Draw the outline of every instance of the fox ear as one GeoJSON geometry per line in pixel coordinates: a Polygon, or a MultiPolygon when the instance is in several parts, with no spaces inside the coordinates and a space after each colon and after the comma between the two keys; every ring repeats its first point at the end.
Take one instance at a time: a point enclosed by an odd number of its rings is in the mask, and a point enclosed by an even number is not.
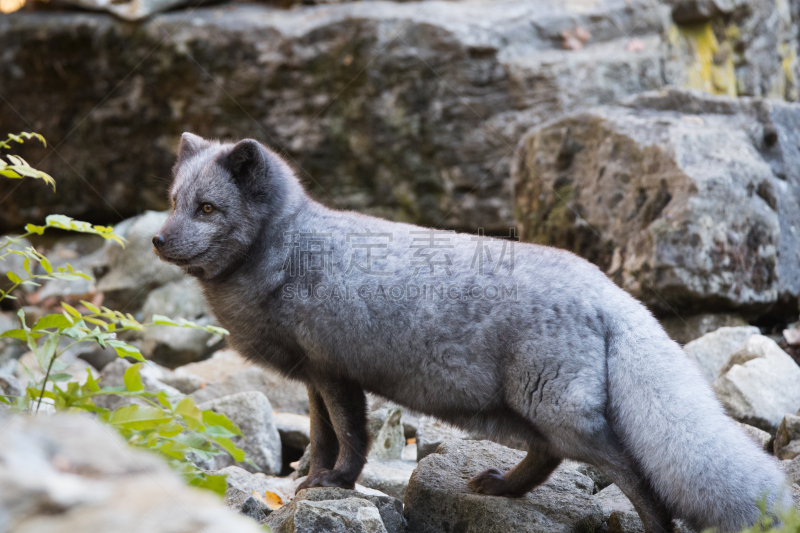
{"type": "Polygon", "coordinates": [[[235,182],[241,186],[252,189],[256,189],[261,177],[267,174],[269,165],[268,160],[268,155],[265,148],[257,141],[252,139],[245,139],[235,144],[228,156],[229,167],[235,182]]]}
{"type": "Polygon", "coordinates": [[[177,156],[177,163],[180,163],[195,155],[210,145],[211,143],[198,136],[188,132],[182,134],[178,147],[177,156]]]}

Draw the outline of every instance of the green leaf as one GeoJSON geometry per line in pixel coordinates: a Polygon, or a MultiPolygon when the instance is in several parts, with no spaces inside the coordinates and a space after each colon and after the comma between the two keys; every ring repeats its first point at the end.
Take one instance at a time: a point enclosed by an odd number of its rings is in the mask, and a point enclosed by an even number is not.
{"type": "Polygon", "coordinates": [[[125,386],[128,391],[135,392],[144,390],[144,385],[141,379],[140,370],[142,363],[137,363],[128,368],[124,373],[123,379],[125,386]]]}
{"type": "Polygon", "coordinates": [[[152,318],[152,324],[157,325],[178,326],[179,324],[173,320],[167,317],[160,315],[154,314],[152,318]]]}
{"type": "Polygon", "coordinates": [[[146,361],[138,349],[122,341],[116,340],[109,340],[105,342],[110,346],[113,347],[119,357],[125,358],[126,357],[131,357],[138,361],[142,362],[146,361]]]}
{"type": "Polygon", "coordinates": [[[46,370],[49,365],[50,361],[55,355],[59,340],[59,336],[56,332],[48,334],[48,335],[41,348],[37,350],[32,349],[35,353],[38,362],[42,370],[46,370]]]}
{"type": "Polygon", "coordinates": [[[222,475],[217,475],[205,474],[203,475],[199,475],[188,480],[188,483],[193,486],[210,490],[222,496],[226,493],[227,487],[226,476],[222,475]]]}
{"type": "Polygon", "coordinates": [[[225,415],[210,410],[206,410],[201,413],[203,413],[203,422],[210,426],[214,425],[223,427],[224,428],[237,436],[244,436],[238,426],[234,423],[225,415]]]}
{"type": "Polygon", "coordinates": [[[230,454],[235,461],[240,462],[245,460],[245,452],[241,449],[236,446],[231,440],[225,437],[213,437],[212,440],[230,454]]]}
{"type": "Polygon", "coordinates": [[[68,380],[72,379],[73,375],[72,374],[64,373],[51,373],[49,377],[49,380],[56,382],[68,381],[68,380]]]}
{"type": "Polygon", "coordinates": [[[19,278],[19,276],[13,272],[7,272],[7,278],[13,283],[17,284],[22,282],[21,278],[19,278]]]}
{"type": "Polygon", "coordinates": [[[195,430],[203,428],[203,413],[196,406],[192,398],[188,397],[184,397],[178,404],[175,410],[175,412],[181,416],[190,428],[195,430]]]}
{"type": "Polygon", "coordinates": [[[79,318],[81,317],[81,313],[76,309],[68,304],[64,303],[66,302],[61,302],[61,305],[64,310],[74,317],[79,318]]]}
{"type": "Polygon", "coordinates": [[[91,311],[96,314],[100,314],[101,313],[100,309],[96,306],[84,300],[82,300],[79,302],[91,311]]]}
{"type": "Polygon", "coordinates": [[[13,330],[8,330],[0,334],[0,338],[13,338],[18,339],[23,341],[27,341],[26,331],[22,329],[11,329],[13,330]]]}
{"type": "Polygon", "coordinates": [[[62,314],[51,314],[40,318],[32,328],[34,330],[38,330],[56,328],[59,330],[70,328],[73,324],[68,321],[62,314]]]}
{"type": "Polygon", "coordinates": [[[108,424],[128,429],[142,430],[155,428],[162,424],[171,420],[172,416],[160,409],[150,406],[142,406],[135,404],[132,404],[118,408],[109,414],[108,420],[108,424]]]}

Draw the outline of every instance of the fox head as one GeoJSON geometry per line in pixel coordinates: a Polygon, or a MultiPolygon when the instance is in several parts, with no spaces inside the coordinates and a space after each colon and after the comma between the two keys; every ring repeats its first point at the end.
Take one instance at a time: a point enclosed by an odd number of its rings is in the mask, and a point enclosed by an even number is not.
{"type": "Polygon", "coordinates": [[[189,274],[202,278],[212,278],[233,268],[247,258],[249,250],[265,226],[283,213],[302,196],[302,190],[290,167],[276,154],[255,140],[247,139],[234,144],[208,141],[190,133],[184,133],[179,144],[176,164],[173,168],[174,179],[169,192],[171,207],[170,215],[152,241],[155,252],[162,260],[183,267],[189,274]]]}

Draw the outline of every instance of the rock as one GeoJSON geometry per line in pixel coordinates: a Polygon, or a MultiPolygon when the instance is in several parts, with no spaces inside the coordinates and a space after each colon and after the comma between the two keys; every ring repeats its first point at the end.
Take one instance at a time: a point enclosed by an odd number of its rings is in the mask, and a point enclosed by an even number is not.
{"type": "Polygon", "coordinates": [[[402,501],[405,499],[405,495],[409,480],[418,463],[412,461],[398,460],[378,460],[370,458],[364,468],[358,481],[363,486],[377,490],[394,497],[402,501]]]}
{"type": "Polygon", "coordinates": [[[206,386],[206,381],[201,377],[191,374],[177,374],[174,372],[165,373],[161,380],[165,384],[176,389],[182,394],[189,395],[206,386]]]}
{"type": "Polygon", "coordinates": [[[268,515],[274,511],[266,502],[266,493],[271,492],[271,498],[277,496],[282,505],[291,501],[294,495],[296,483],[293,479],[268,476],[261,473],[250,473],[237,466],[230,466],[213,473],[227,476],[226,480],[228,485],[225,496],[225,504],[230,508],[255,520],[260,523],[264,521],[268,515]]]}
{"type": "MultiPolygon", "coordinates": [[[[16,94],[15,108],[33,124],[41,124],[50,144],[63,143],[65,161],[51,156],[39,166],[59,179],[59,195],[24,181],[0,216],[0,228],[19,226],[54,210],[78,218],[112,220],[148,209],[167,209],[167,183],[155,177],[169,176],[180,134],[187,129],[208,138],[258,137],[288,155],[320,200],[339,207],[421,224],[504,232],[514,223],[507,184],[508,166],[515,143],[528,127],[576,107],[607,102],[682,79],[684,67],[671,55],[669,6],[654,0],[532,3],[516,0],[504,2],[501,10],[492,2],[437,2],[430,4],[386,2],[355,2],[282,10],[258,4],[192,8],[189,25],[186,12],[158,14],[134,26],[103,14],[19,11],[0,20],[0,76],[3,94],[16,94]],[[592,36],[581,50],[563,50],[561,32],[579,26],[592,36]],[[47,107],[33,96],[44,86],[51,92],[47,107]],[[50,57],[47,69],[31,68],[40,57],[50,57]],[[164,42],[164,28],[175,29],[164,42]],[[641,45],[629,51],[634,36],[641,45]],[[89,185],[99,194],[84,194],[89,185]],[[91,121],[81,121],[91,110],[91,121]]],[[[22,131],[28,125],[6,108],[0,110],[0,122],[10,131],[22,131]]],[[[46,150],[25,144],[19,153],[30,161],[40,161],[46,150]]],[[[0,198],[18,183],[0,182],[0,198]]],[[[121,2],[126,11],[145,2],[121,2]]],[[[98,5],[103,0],[74,0],[98,5]]]]}
{"type": "Polygon", "coordinates": [[[783,460],[780,465],[783,467],[787,477],[790,483],[795,484],[800,484],[800,459],[797,455],[793,460],[783,460]]]}
{"type": "Polygon", "coordinates": [[[787,413],[783,418],[777,431],[774,443],[774,453],[776,457],[782,460],[791,460],[800,455],[800,416],[787,413]]]}
{"type": "Polygon", "coordinates": [[[665,330],[672,339],[682,345],[689,343],[707,334],[724,327],[746,327],[747,323],[738,314],[726,313],[704,313],[687,317],[666,317],[660,321],[665,330]]]}
{"type": "Polygon", "coordinates": [[[255,533],[261,530],[252,522],[224,508],[219,499],[210,493],[186,486],[158,455],[128,446],[116,431],[83,416],[61,414],[49,417],[6,416],[0,415],[0,477],[0,514],[5,526],[11,526],[13,531],[65,533],[81,531],[127,532],[133,528],[152,533],[164,533],[177,531],[215,533],[255,533]]]}
{"type": "Polygon", "coordinates": [[[596,493],[604,489],[608,486],[612,484],[612,481],[595,466],[587,464],[568,460],[563,463],[565,467],[569,467],[586,476],[592,479],[594,483],[594,492],[596,493]]]}
{"type": "MultiPolygon", "coordinates": [[[[282,458],[280,437],[272,417],[272,408],[268,399],[262,393],[255,391],[243,392],[209,401],[198,405],[201,410],[211,410],[225,415],[238,425],[245,437],[244,441],[241,437],[233,437],[233,442],[245,451],[257,468],[268,474],[279,474],[282,466],[282,458]]],[[[227,455],[219,455],[212,460],[216,469],[233,464],[233,459],[227,455]]],[[[246,463],[236,463],[242,468],[252,472],[254,467],[246,463]]]]}
{"type": "Polygon", "coordinates": [[[158,13],[174,9],[189,3],[188,0],[134,0],[119,2],[104,0],[57,0],[56,4],[66,6],[71,6],[94,11],[106,11],[124,20],[131,21],[135,21],[144,19],[158,13]]]}
{"type": "Polygon", "coordinates": [[[402,456],[402,460],[406,461],[410,461],[417,462],[417,455],[416,438],[414,438],[411,443],[406,445],[403,450],[402,456]]]}
{"type": "Polygon", "coordinates": [[[699,338],[685,345],[684,350],[690,358],[694,360],[698,365],[705,378],[712,384],[719,376],[719,371],[727,361],[731,354],[735,351],[751,336],[760,334],[760,330],[753,326],[742,326],[740,327],[722,327],[699,338]]]}
{"type": "Polygon", "coordinates": [[[367,458],[383,460],[402,459],[402,453],[406,443],[404,433],[404,429],[401,423],[402,410],[398,408],[391,408],[385,407],[369,413],[368,428],[371,438],[371,444],[367,458]]]}
{"type": "Polygon", "coordinates": [[[205,387],[195,391],[192,395],[197,402],[204,402],[213,399],[245,391],[258,391],[267,396],[276,411],[300,414],[307,414],[309,410],[308,399],[306,389],[302,384],[288,380],[271,371],[256,367],[251,367],[229,376],[221,382],[215,382],[207,383],[205,387]]]}
{"type": "MultiPolygon", "coordinates": [[[[212,345],[214,335],[202,330],[165,326],[153,326],[148,328],[144,334],[142,344],[142,352],[145,357],[169,368],[174,368],[207,358],[215,349],[212,345]]],[[[183,279],[166,284],[151,292],[147,297],[142,309],[146,321],[151,321],[153,316],[157,314],[174,319],[186,319],[201,325],[215,325],[216,322],[207,307],[199,285],[192,279],[183,279]]]]}
{"type": "Polygon", "coordinates": [[[109,364],[119,359],[119,357],[115,350],[109,346],[104,347],[97,346],[85,352],[80,353],[80,358],[90,364],[94,368],[101,371],[109,364]]]}
{"type": "Polygon", "coordinates": [[[754,335],[747,340],[729,359],[720,371],[725,373],[714,382],[713,387],[717,397],[734,419],[770,432],[774,433],[786,412],[796,412],[800,406],[800,368],[772,339],[759,335],[754,335]]]}
{"type": "MultiPolygon", "coordinates": [[[[15,376],[24,386],[31,382],[31,373],[36,381],[43,380],[46,370],[41,368],[36,358],[32,352],[27,352],[19,361],[15,371],[15,376]]],[[[67,364],[60,372],[72,375],[71,379],[61,383],[62,388],[67,382],[75,382],[82,385],[85,384],[90,373],[96,378],[101,374],[86,362],[78,358],[72,358],[71,362],[69,358],[65,358],[61,362],[67,364]]],[[[52,390],[52,384],[48,384],[48,390],[52,390]]]]}
{"type": "Polygon", "coordinates": [[[644,531],[644,526],[642,522],[630,501],[616,485],[611,484],[599,492],[595,495],[596,500],[602,505],[604,518],[608,526],[608,531],[612,533],[636,533],[644,531]]]}
{"type": "Polygon", "coordinates": [[[209,359],[184,365],[175,369],[175,375],[190,375],[199,377],[208,382],[221,382],[230,376],[235,374],[245,369],[254,368],[253,364],[245,359],[232,349],[224,349],[216,352],[209,359]]]}
{"type": "MultiPolygon", "coordinates": [[[[267,518],[266,523],[276,533],[292,532],[292,521],[298,510],[307,502],[316,502],[349,501],[355,499],[367,502],[377,508],[382,523],[388,533],[401,533],[405,531],[406,523],[403,517],[403,506],[400,501],[392,497],[384,495],[370,495],[355,491],[338,488],[315,488],[299,491],[292,502],[273,513],[267,518]]],[[[345,529],[327,529],[328,525],[324,525],[321,531],[348,531],[345,529]]]]}
{"type": "MultiPolygon", "coordinates": [[[[179,391],[167,385],[160,380],[162,376],[161,368],[153,363],[146,363],[140,369],[140,374],[145,391],[155,393],[163,391],[172,396],[180,395],[179,391]]],[[[114,361],[106,365],[100,375],[100,387],[109,387],[124,386],[124,372],[133,365],[124,359],[118,358],[114,361]]],[[[115,395],[105,395],[95,398],[95,405],[112,410],[127,404],[134,403],[142,405],[147,404],[143,400],[115,395]]]]}
{"type": "Polygon", "coordinates": [[[450,425],[430,417],[425,416],[420,418],[416,439],[417,457],[418,461],[430,454],[434,453],[442,442],[453,439],[457,440],[468,439],[469,435],[463,431],[450,425]]]}
{"type": "Polygon", "coordinates": [[[772,451],[773,442],[773,438],[771,434],[767,432],[750,425],[735,421],[734,421],[760,448],[769,453],[772,451]]]}
{"type": "Polygon", "coordinates": [[[110,308],[124,312],[130,312],[139,308],[150,291],[168,283],[182,279],[184,274],[179,267],[161,262],[152,250],[152,238],[162,225],[168,216],[167,212],[148,211],[141,215],[124,221],[114,227],[115,233],[128,240],[124,248],[113,242],[107,242],[104,248],[109,264],[108,272],[97,280],[97,289],[104,293],[104,304],[110,308]]]}
{"type": "Polygon", "coordinates": [[[310,459],[311,457],[310,446],[305,449],[303,454],[300,458],[296,463],[291,463],[291,465],[295,470],[292,476],[294,479],[298,480],[303,477],[308,475],[310,468],[310,459]]]}
{"type": "Polygon", "coordinates": [[[370,502],[356,498],[347,499],[315,502],[311,501],[300,501],[290,519],[277,530],[279,532],[314,533],[322,531],[340,533],[352,532],[359,533],[387,533],[377,508],[370,502]]]}
{"type": "Polygon", "coordinates": [[[467,480],[487,468],[511,469],[524,458],[525,452],[510,449],[488,441],[450,441],[443,442],[436,452],[421,460],[410,480],[405,499],[405,515],[411,531],[427,533],[452,531],[455,523],[464,531],[479,531],[487,533],[514,531],[521,532],[562,532],[599,530],[604,522],[602,505],[592,496],[593,480],[568,467],[559,467],[545,483],[521,498],[494,497],[472,493],[467,486],[467,480]]]}
{"type": "Polygon", "coordinates": [[[597,107],[532,128],[520,141],[512,177],[523,240],[567,248],[595,263],[622,287],[658,313],[740,312],[746,318],[765,315],[784,316],[795,310],[800,289],[800,233],[791,230],[800,226],[800,138],[800,105],[770,100],[715,97],[696,91],[670,89],[639,94],[613,106],[597,107]]]}
{"type": "Polygon", "coordinates": [[[305,450],[310,441],[310,420],[308,416],[289,413],[273,413],[273,419],[280,435],[282,446],[293,448],[300,450],[305,450]]]}
{"type": "Polygon", "coordinates": [[[22,383],[14,376],[10,374],[0,373],[0,396],[23,396],[24,390],[22,383]]]}

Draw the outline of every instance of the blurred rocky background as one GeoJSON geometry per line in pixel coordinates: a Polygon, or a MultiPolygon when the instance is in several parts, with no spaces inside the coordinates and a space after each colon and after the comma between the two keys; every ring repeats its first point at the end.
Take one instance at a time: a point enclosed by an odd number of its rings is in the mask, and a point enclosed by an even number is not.
{"type": "MultiPolygon", "coordinates": [[[[58,194],[32,181],[0,180],[0,234],[20,233],[23,225],[55,212],[111,226],[130,242],[125,249],[91,236],[47,234],[30,242],[53,260],[93,274],[94,282],[48,282],[0,308],[0,331],[15,327],[17,306],[32,318],[84,299],[148,320],[156,313],[213,325],[198,286],[152,255],[150,238],[166,217],[167,191],[179,135],[185,131],[220,139],[256,138],[287,157],[314,197],[326,205],[434,227],[507,236],[511,227],[522,240],[565,248],[587,258],[647,305],[697,364],[727,410],[763,448],[782,460],[793,483],[800,482],[800,123],[798,41],[800,0],[591,0],[201,3],[176,0],[28,0],[0,0],[0,71],[0,131],[39,131],[49,140],[46,149],[27,143],[18,151],[28,162],[58,179],[58,194]]],[[[321,489],[293,494],[308,462],[308,400],[302,387],[246,362],[207,331],[163,327],[126,338],[152,362],[141,372],[147,390],[191,395],[201,407],[224,413],[241,426],[252,463],[203,464],[204,468],[229,474],[225,505],[279,531],[315,531],[323,523],[354,531],[448,531],[453,523],[467,531],[639,531],[638,517],[619,490],[588,465],[565,463],[546,484],[522,499],[471,498],[463,481],[484,468],[518,462],[514,443],[490,443],[373,397],[370,426],[375,442],[357,491],[321,489]]],[[[115,467],[103,458],[122,444],[81,430],[87,420],[67,418],[55,425],[7,416],[0,425],[0,487],[21,486],[43,504],[31,507],[15,494],[0,489],[0,531],[86,530],[87,523],[130,524],[107,517],[109,507],[134,516],[139,502],[126,502],[122,471],[141,482],[178,483],[154,466],[125,458],[115,467]],[[64,467],[84,444],[99,459],[91,468],[64,467]],[[86,442],[55,439],[69,433],[85,435],[86,442]],[[53,487],[76,487],[69,499],[53,487]]],[[[26,347],[0,339],[0,393],[13,394],[26,385],[26,347]]],[[[69,353],[75,375],[89,367],[108,384],[120,383],[127,363],[108,350],[69,353]]],[[[180,494],[174,501],[199,516],[184,530],[248,531],[239,520],[180,494]]],[[[10,259],[0,265],[0,278],[23,267],[10,259]]],[[[167,521],[151,520],[148,531],[173,531],[167,521]]]]}

